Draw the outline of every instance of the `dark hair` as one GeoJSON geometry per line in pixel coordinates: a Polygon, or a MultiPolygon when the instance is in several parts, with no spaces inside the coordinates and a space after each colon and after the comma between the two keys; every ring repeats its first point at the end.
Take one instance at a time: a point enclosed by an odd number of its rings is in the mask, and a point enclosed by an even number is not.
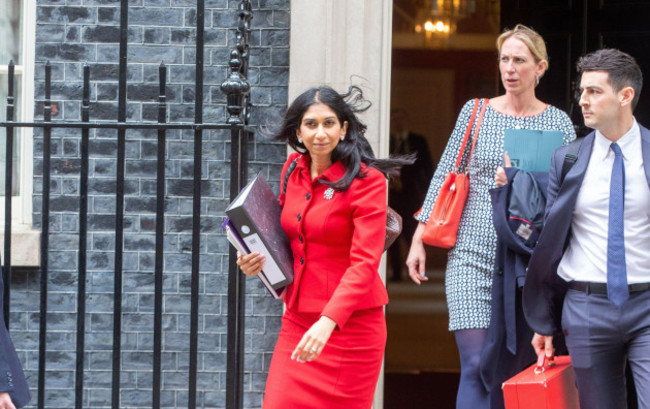
{"type": "Polygon", "coordinates": [[[296,134],[301,124],[302,118],[311,105],[321,103],[327,105],[336,115],[341,126],[347,121],[348,125],[344,140],[340,141],[332,152],[332,162],[341,161],[347,171],[340,180],[332,182],[322,181],[321,182],[339,191],[343,191],[348,189],[354,178],[365,178],[365,173],[361,171],[361,163],[379,170],[388,178],[398,175],[401,166],[414,163],[414,155],[400,156],[383,159],[376,158],[369,142],[364,135],[367,127],[364,123],[360,121],[356,114],[370,109],[371,103],[364,99],[362,91],[358,86],[350,86],[346,94],[341,94],[328,86],[317,86],[309,89],[297,97],[288,108],[285,114],[281,125],[275,130],[267,131],[267,135],[273,139],[284,141],[295,150],[303,154],[309,154],[304,144],[300,143],[296,134]]]}
{"type": "Polygon", "coordinates": [[[608,73],[608,81],[615,91],[617,92],[627,86],[633,87],[635,93],[632,103],[632,109],[634,110],[640,97],[643,81],[641,69],[635,59],[630,55],[617,49],[611,49],[607,48],[592,52],[580,58],[577,63],[577,71],[581,77],[584,72],[595,71],[603,71],[608,73]]]}

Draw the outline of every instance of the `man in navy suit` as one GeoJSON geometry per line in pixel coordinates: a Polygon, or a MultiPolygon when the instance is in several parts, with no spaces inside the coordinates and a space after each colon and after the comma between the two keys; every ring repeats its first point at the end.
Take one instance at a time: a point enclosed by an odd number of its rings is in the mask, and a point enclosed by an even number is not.
{"type": "Polygon", "coordinates": [[[625,367],[629,361],[637,391],[639,408],[650,409],[650,131],[636,122],[632,112],[638,101],[642,84],[641,70],[633,57],[616,49],[602,49],[582,57],[576,66],[580,75],[580,103],[586,126],[595,129],[582,141],[575,164],[561,181],[567,146],[561,147],[554,153],[550,173],[544,229],[530,261],[523,296],[525,317],[535,333],[532,343],[537,353],[543,350],[550,356],[553,349],[553,335],[563,332],[572,361],[582,409],[618,409],[626,407],[625,367]]]}
{"type": "Polygon", "coordinates": [[[7,331],[4,318],[4,295],[2,275],[2,270],[0,267],[0,409],[14,409],[22,407],[28,403],[30,399],[30,393],[19,361],[12,342],[7,331]]]}

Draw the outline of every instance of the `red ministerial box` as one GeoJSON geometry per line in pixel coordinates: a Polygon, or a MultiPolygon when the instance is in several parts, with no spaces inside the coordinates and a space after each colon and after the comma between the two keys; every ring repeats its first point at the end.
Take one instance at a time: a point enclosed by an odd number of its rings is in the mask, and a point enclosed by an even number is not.
{"type": "Polygon", "coordinates": [[[506,409],[579,409],[578,395],[574,379],[574,375],[569,356],[557,356],[554,360],[555,364],[538,366],[534,364],[502,384],[506,409]]]}

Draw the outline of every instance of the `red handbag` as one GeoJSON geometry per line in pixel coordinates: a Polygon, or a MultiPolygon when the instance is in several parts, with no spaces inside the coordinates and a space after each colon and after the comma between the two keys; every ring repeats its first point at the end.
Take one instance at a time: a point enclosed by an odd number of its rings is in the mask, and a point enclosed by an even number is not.
{"type": "Polygon", "coordinates": [[[454,170],[448,173],[441,187],[425,227],[421,238],[424,243],[435,247],[450,248],[454,246],[456,242],[458,229],[463,210],[469,193],[469,180],[468,173],[469,165],[477,139],[483,116],[489,99],[485,99],[479,114],[468,160],[464,171],[460,172],[460,165],[471,131],[480,100],[476,97],[473,110],[457,159],[454,170]]]}
{"type": "Polygon", "coordinates": [[[569,356],[563,356],[551,357],[548,361],[543,350],[539,357],[538,362],[503,383],[502,387],[506,409],[579,409],[578,393],[575,384],[573,371],[569,356]]]}

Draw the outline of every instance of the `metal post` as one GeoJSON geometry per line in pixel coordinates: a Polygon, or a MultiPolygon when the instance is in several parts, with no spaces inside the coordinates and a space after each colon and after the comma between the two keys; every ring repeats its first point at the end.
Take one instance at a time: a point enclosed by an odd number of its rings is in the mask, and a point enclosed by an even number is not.
{"type": "MultiPolygon", "coordinates": [[[[202,140],[203,134],[201,129],[195,129],[194,134],[193,204],[192,227],[192,255],[191,288],[190,331],[189,378],[188,409],[196,409],[196,391],[197,369],[198,338],[199,292],[200,269],[201,187],[202,165],[202,140]]],[[[203,121],[203,81],[205,4],[204,0],[197,0],[196,25],[196,51],[195,74],[195,123],[200,125],[203,121]]]]}
{"type": "MultiPolygon", "coordinates": [[[[156,225],[155,262],[154,318],[154,340],[153,363],[152,400],[152,408],[156,409],[160,408],[161,382],[162,327],[163,283],[164,227],[165,189],[166,129],[158,129],[157,164],[156,225]]],[[[159,95],[158,120],[159,124],[166,122],[166,66],[162,63],[159,68],[159,95]]]]}
{"type": "MultiPolygon", "coordinates": [[[[114,310],[113,321],[113,346],[112,369],[112,409],[119,409],[120,403],[121,342],[122,302],[123,260],[123,252],[124,232],[123,228],[124,218],[124,193],[125,171],[125,143],[126,129],[117,129],[117,162],[115,238],[114,310]]],[[[128,0],[121,0],[120,13],[119,79],[118,92],[118,122],[126,122],[127,62],[128,20],[128,0]]]]}
{"type": "MultiPolygon", "coordinates": [[[[244,106],[245,97],[250,89],[250,85],[242,74],[242,63],[240,50],[247,50],[246,45],[248,25],[250,21],[250,1],[243,1],[240,5],[240,19],[237,37],[239,41],[236,49],[231,52],[230,68],[231,72],[227,80],[222,83],[221,88],[227,95],[227,108],[229,116],[227,121],[231,126],[231,168],[230,197],[232,201],[247,181],[247,134],[241,127],[243,123],[241,116],[244,106]]],[[[235,251],[231,246],[229,256],[227,346],[226,399],[226,409],[240,409],[243,404],[244,316],[245,281],[236,264],[236,256],[235,251]]]]}
{"type": "MultiPolygon", "coordinates": [[[[6,328],[9,328],[10,304],[11,270],[11,234],[12,226],[13,162],[14,126],[6,126],[6,148],[5,152],[6,156],[5,181],[5,222],[4,229],[4,266],[3,270],[4,292],[4,316],[6,328]]],[[[6,113],[6,120],[10,122],[14,121],[15,100],[14,93],[14,83],[15,79],[14,74],[15,66],[13,60],[11,60],[8,67],[8,91],[6,113]]]]}
{"type": "MultiPolygon", "coordinates": [[[[50,177],[51,141],[51,127],[45,127],[43,131],[43,171],[42,184],[41,245],[40,274],[40,305],[39,328],[38,391],[38,400],[37,404],[39,409],[43,409],[45,405],[45,381],[47,336],[46,338],[47,319],[48,262],[49,240],[50,177]]],[[[45,67],[45,90],[44,121],[48,124],[51,120],[51,66],[48,60],[45,67]]]]}
{"type": "MultiPolygon", "coordinates": [[[[87,247],[88,189],[89,167],[89,129],[81,129],[81,137],[80,201],[79,218],[79,248],[78,261],[79,267],[77,301],[78,308],[77,312],[76,361],[75,386],[75,409],[82,409],[83,405],[84,367],[85,339],[86,287],[87,265],[87,247]]],[[[83,68],[83,98],[81,112],[82,122],[89,122],[90,95],[89,67],[86,63],[83,68]]]]}

